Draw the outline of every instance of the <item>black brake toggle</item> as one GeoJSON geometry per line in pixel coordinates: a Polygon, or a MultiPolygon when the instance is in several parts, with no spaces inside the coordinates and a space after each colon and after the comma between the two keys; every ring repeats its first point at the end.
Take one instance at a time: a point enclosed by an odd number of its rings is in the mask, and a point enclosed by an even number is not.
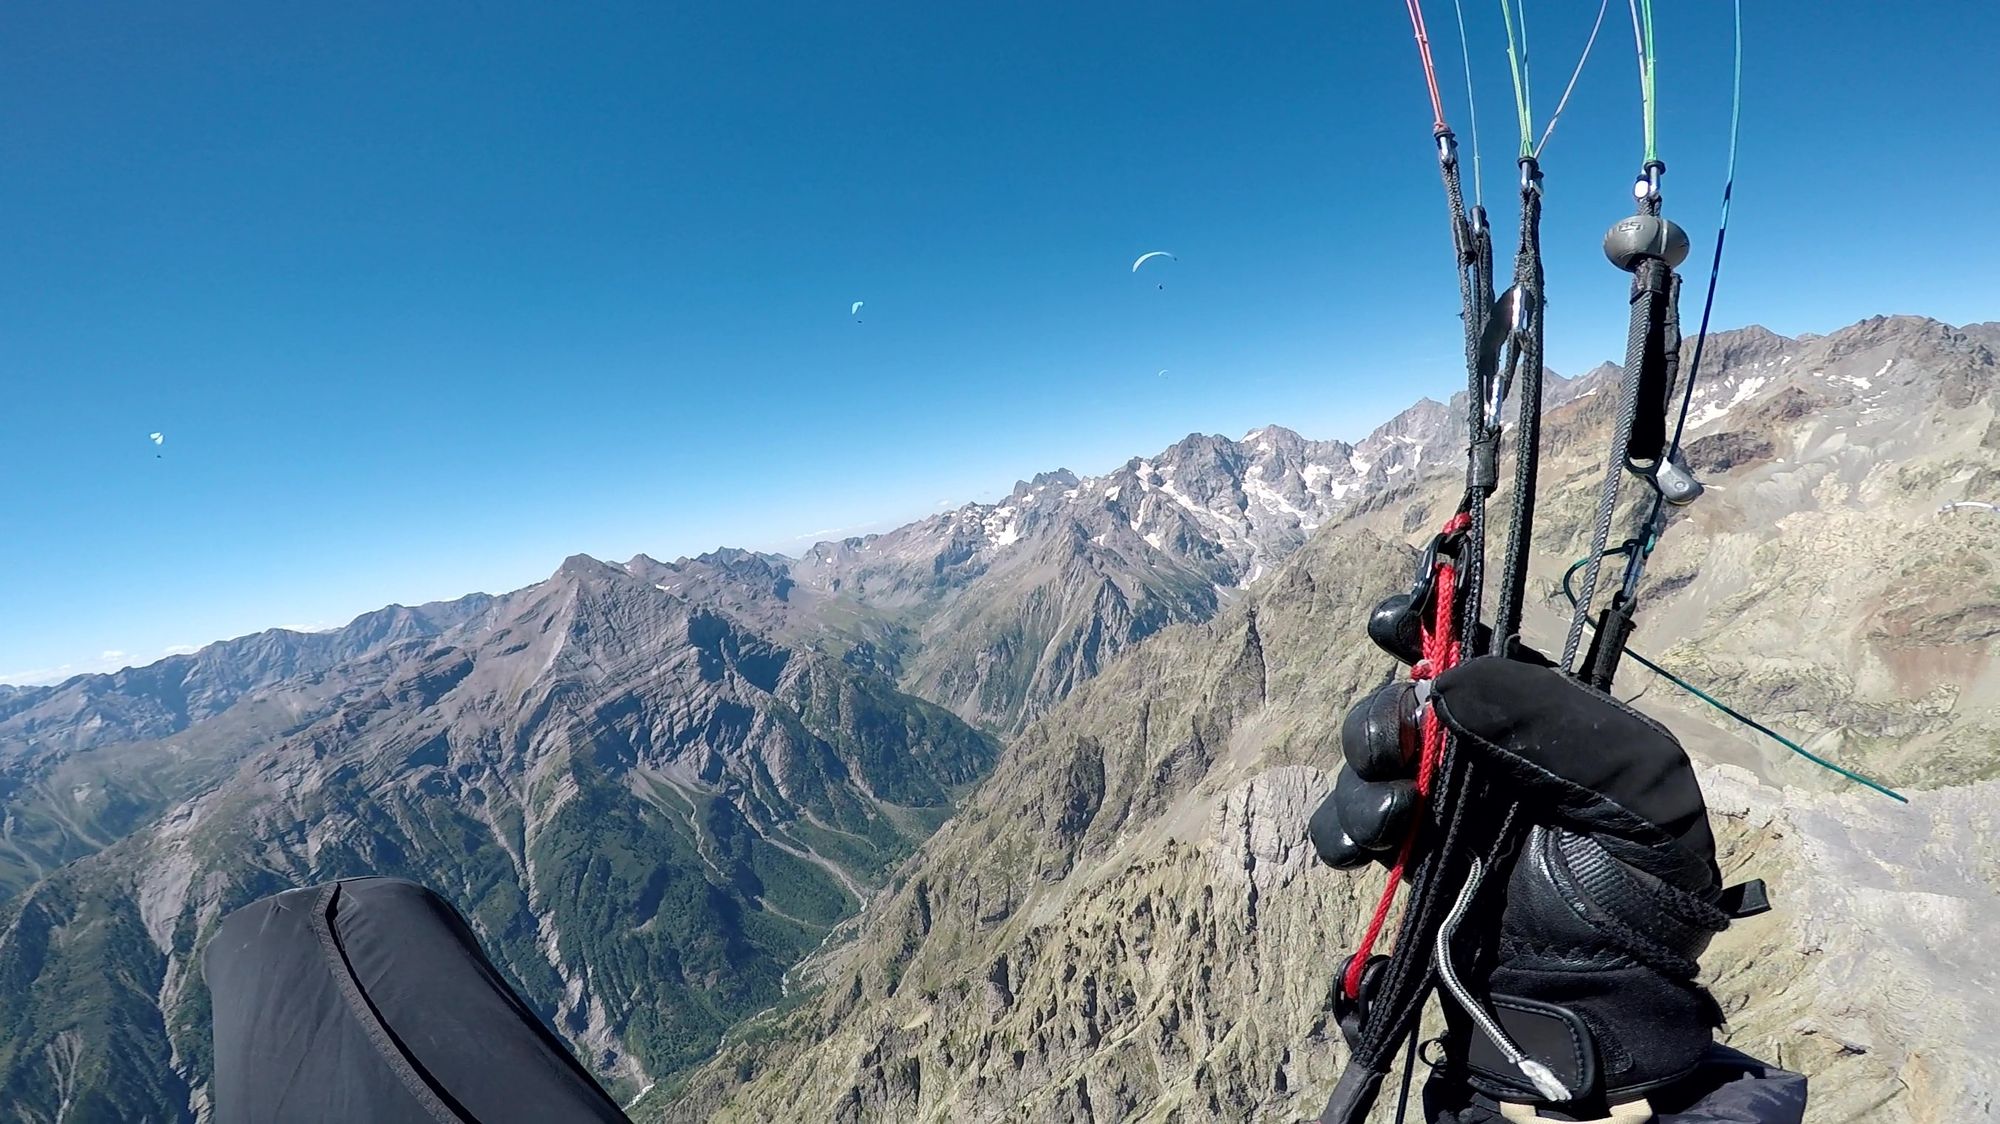
{"type": "Polygon", "coordinates": [[[1381,602],[1371,613],[1367,626],[1368,635],[1379,647],[1404,664],[1413,665],[1422,658],[1422,617],[1430,608],[1440,556],[1456,557],[1463,540],[1462,534],[1448,535],[1441,532],[1432,536],[1419,556],[1414,580],[1409,592],[1392,595],[1381,602]]]}
{"type": "MultiPolygon", "coordinates": [[[[1367,625],[1367,634],[1376,645],[1405,665],[1414,665],[1422,659],[1422,628],[1425,618],[1432,612],[1436,577],[1441,558],[1458,559],[1467,538],[1464,530],[1448,534],[1441,532],[1432,536],[1419,557],[1414,581],[1409,592],[1395,594],[1383,600],[1371,613],[1367,625]]],[[[1490,628],[1482,623],[1475,627],[1476,651],[1490,636],[1490,628]]]]}
{"type": "Polygon", "coordinates": [[[1414,665],[1421,657],[1421,605],[1410,593],[1398,593],[1384,600],[1371,612],[1366,631],[1374,643],[1403,664],[1414,665]]]}

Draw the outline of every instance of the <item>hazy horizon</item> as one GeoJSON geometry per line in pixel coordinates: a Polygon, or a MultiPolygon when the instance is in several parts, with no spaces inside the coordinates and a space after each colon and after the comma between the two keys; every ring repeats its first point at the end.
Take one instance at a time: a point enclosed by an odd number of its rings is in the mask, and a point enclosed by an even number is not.
{"type": "MultiPolygon", "coordinates": [[[[1405,12],[1392,6],[1037,5],[985,11],[896,2],[856,13],[806,4],[691,11],[624,3],[570,10],[505,0],[471,15],[372,2],[308,11],[228,0],[196,9],[28,7],[8,16],[17,65],[0,74],[11,287],[0,307],[9,408],[0,415],[0,474],[14,482],[0,554],[0,675],[42,678],[292,622],[331,624],[382,603],[525,585],[568,554],[694,553],[717,544],[782,547],[815,530],[889,525],[1055,465],[1105,465],[1195,430],[1234,433],[1274,420],[1316,436],[1360,433],[1417,397],[1446,397],[1461,382],[1458,299],[1425,98],[1405,12]]],[[[1982,213],[1995,154],[1934,138],[1978,135],[2000,75],[1977,56],[2000,14],[1911,9],[1885,23],[1875,5],[1839,0],[1812,14],[1746,11],[1742,152],[1717,322],[1822,332],[1876,313],[1913,309],[1954,323],[1993,317],[1983,263],[1963,250],[1967,216],[1982,213]]],[[[1607,27],[1544,154],[1549,366],[1576,374],[1623,352],[1626,282],[1599,250],[1605,228],[1628,212],[1640,141],[1632,57],[1607,27]]],[[[1730,125],[1730,23],[1724,7],[1661,28],[1659,132],[1668,213],[1690,231],[1695,285],[1712,241],[1730,125]]],[[[1513,236],[1512,94],[1497,57],[1474,56],[1485,171],[1503,284],[1513,236]]],[[[1538,14],[1533,93],[1546,114],[1592,24],[1590,5],[1538,14]]],[[[1504,43],[1499,12],[1466,11],[1474,44],[1504,43]]],[[[1455,79],[1447,105],[1469,150],[1474,130],[1455,79]]]]}
{"type": "MultiPolygon", "coordinates": [[[[1142,452],[1131,452],[1099,469],[1083,469],[1072,463],[1045,464],[1016,474],[961,499],[940,499],[918,510],[887,514],[859,524],[821,528],[761,542],[680,543],[675,545],[606,550],[581,547],[549,556],[530,576],[477,588],[388,598],[312,621],[258,625],[198,642],[172,644],[149,656],[121,649],[104,650],[96,659],[79,658],[62,665],[19,672],[0,672],[0,686],[32,687],[53,685],[81,675],[111,673],[128,668],[146,666],[174,655],[191,654],[207,646],[275,629],[311,633],[337,630],[366,614],[390,606],[449,601],[476,594],[504,594],[545,581],[567,557],[582,554],[616,564],[644,554],[666,561],[695,557],[714,550],[736,548],[796,559],[819,543],[890,531],[967,504],[987,504],[1007,495],[1016,483],[1031,479],[1036,473],[1069,470],[1085,477],[1100,475],[1125,463],[1131,456],[1144,456],[1194,435],[1222,436],[1234,440],[1266,425],[1281,426],[1312,440],[1338,440],[1354,443],[1394,417],[1394,413],[1369,423],[1365,430],[1343,435],[1315,434],[1279,421],[1268,421],[1230,433],[1213,428],[1191,430],[1164,440],[1142,452]]],[[[1819,328],[1779,333],[1791,337],[1826,335],[1849,325],[1832,325],[1819,328]]],[[[1600,364],[1571,372],[1554,372],[1566,378],[1579,377],[1600,364]]],[[[1419,395],[1397,409],[1398,413],[1430,395],[1419,395]]],[[[1759,327],[1775,331],[1770,325],[1753,322],[1740,327],[1759,327]]],[[[1896,312],[1879,315],[1915,315],[1921,313],[1896,312]]],[[[1443,400],[1458,391],[1442,390],[1443,400]]],[[[1716,328],[1720,332],[1740,329],[1716,328]]]]}

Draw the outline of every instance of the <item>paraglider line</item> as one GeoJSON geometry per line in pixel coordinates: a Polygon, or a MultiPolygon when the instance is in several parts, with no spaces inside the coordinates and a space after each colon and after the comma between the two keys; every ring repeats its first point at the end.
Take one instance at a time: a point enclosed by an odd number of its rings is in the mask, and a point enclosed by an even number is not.
{"type": "MultiPolygon", "coordinates": [[[[1655,62],[1651,0],[1628,0],[1632,15],[1640,76],[1644,143],[1644,164],[1658,163],[1656,136],[1655,94],[1655,62]]],[[[1740,47],[1740,17],[1738,27],[1739,31],[1738,40],[1740,47]]]]}
{"type": "Polygon", "coordinates": [[[1716,240],[1700,323],[1687,381],[1670,450],[1678,450],[1686,426],[1695,381],[1698,376],[1708,334],[1728,225],[1738,149],[1742,84],[1742,55],[1741,0],[1734,0],[1734,70],[1729,148],[1716,240]]]}
{"type": "Polygon", "coordinates": [[[1433,57],[1419,0],[1406,0],[1406,6],[1410,16],[1424,71],[1434,115],[1434,130],[1440,133],[1447,130],[1440,89],[1435,70],[1433,57]]]}
{"type": "Polygon", "coordinates": [[[1527,56],[1525,42],[1525,21],[1523,13],[1521,32],[1517,41],[1515,9],[1512,0],[1501,0],[1508,43],[1507,53],[1510,65],[1521,143],[1520,156],[1532,157],[1534,153],[1534,139],[1532,127],[1532,96],[1527,84],[1527,56]]]}
{"type": "Polygon", "coordinates": [[[1515,0],[1515,17],[1520,29],[1521,41],[1521,59],[1523,87],[1528,91],[1530,104],[1532,104],[1532,85],[1531,52],[1526,15],[1525,0],[1515,0]]]}
{"type": "Polygon", "coordinates": [[[1470,137],[1475,175],[1475,204],[1483,209],[1483,171],[1477,123],[1476,100],[1474,96],[1468,42],[1464,22],[1462,0],[1453,0],[1459,34],[1466,93],[1470,137]]]}
{"type": "MultiPolygon", "coordinates": [[[[1843,777],[1903,803],[1909,803],[1906,797],[1882,783],[1823,758],[1667,670],[1638,652],[1626,648],[1625,654],[1664,679],[1749,728],[1767,736],[1801,757],[1843,777]]],[[[1562,591],[1574,607],[1577,603],[1577,597],[1571,583],[1576,571],[1589,563],[1587,558],[1573,563],[1563,576],[1562,591]]],[[[1633,549],[1632,543],[1605,551],[1605,555],[1625,553],[1633,549]]],[[[1591,628],[1596,628],[1595,622],[1588,622],[1591,628]]]]}
{"type": "Polygon", "coordinates": [[[1574,90],[1582,72],[1592,52],[1608,8],[1608,0],[1601,0],[1599,12],[1583,51],[1553,114],[1540,139],[1535,146],[1533,154],[1538,160],[1547,143],[1574,90]]]}

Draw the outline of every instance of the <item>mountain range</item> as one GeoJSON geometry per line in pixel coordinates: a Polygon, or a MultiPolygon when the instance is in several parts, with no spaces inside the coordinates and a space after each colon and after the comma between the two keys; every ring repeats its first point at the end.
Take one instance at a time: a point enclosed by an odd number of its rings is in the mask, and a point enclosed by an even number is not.
{"type": "MultiPolygon", "coordinates": [[[[1337,1054],[1324,1020],[1325,979],[1371,886],[1305,864],[1301,828],[1338,752],[1327,741],[1346,700],[1389,670],[1358,638],[1360,614],[1408,577],[1409,545],[1452,508],[1463,466],[1464,397],[1416,404],[1359,442],[1312,441],[1274,425],[1232,439],[1199,434],[1098,476],[1042,472],[997,503],[965,505],[884,534],[820,543],[795,558],[728,549],[674,561],[569,559],[546,581],[508,594],[376,611],[326,634],[273,630],[114,674],[0,691],[0,1092],[19,1120],[190,1120],[206,1112],[206,993],[191,966],[221,913],[275,889],[365,871],[408,875],[458,901],[507,977],[641,1117],[775,1119],[1290,1119],[1328,1088],[1337,1054]]],[[[1751,328],[1711,337],[1691,415],[1689,458],[1711,488],[1661,542],[1640,635],[1650,653],[1831,754],[1914,788],[1939,848],[1968,846],[1949,826],[2000,771],[1999,520],[1937,516],[1942,500],[2000,497],[1999,327],[1889,317],[1798,340],[1751,328]]],[[[1531,639],[1560,645],[1556,576],[1586,541],[1618,371],[1549,382],[1531,639]]],[[[1811,1054],[1917,1122],[1924,1089],[1945,1100],[1992,1070],[1953,1051],[1935,1020],[1855,1003],[1824,1042],[1894,1041],[1895,1049],[1811,1054]],[[1917,1094],[1889,1092],[1896,1048],[1934,1067],[1917,1094]]],[[[1773,782],[1834,802],[1817,775],[1669,698],[1658,680],[1632,680],[1752,809],[1773,782]]],[[[1805,878],[1849,854],[1749,810],[1726,826],[1734,864],[1781,861],[1805,878]]],[[[1963,917],[1987,917],[1995,856],[1973,847],[1963,917]]],[[[1751,1021],[1745,1046],[1768,1049],[1792,1028],[1751,1021]]],[[[1757,940],[1782,948],[1800,932],[1793,916],[1757,940]]],[[[1729,960],[1748,979],[1794,959],[1729,960]]],[[[1795,971],[1774,988],[1791,996],[1818,978],[1795,971]]]]}
{"type": "MultiPolygon", "coordinates": [[[[1340,762],[1334,735],[1348,702],[1389,675],[1388,661],[1357,640],[1376,598],[1408,581],[1408,512],[1449,513],[1460,483],[1442,472],[1388,504],[1363,505],[1208,622],[1167,628],[1021,732],[970,801],[864,910],[853,939],[811,957],[797,973],[818,986],[736,1030],[716,1060],[638,1106],[647,1120],[1300,1120],[1317,1112],[1343,1053],[1330,1016],[1334,970],[1366,919],[1378,876],[1330,873],[1311,862],[1303,828],[1340,762]]],[[[1700,761],[1729,877],[1768,877],[1780,908],[1721,937],[1705,964],[1735,1045],[1814,1076],[1813,1121],[1938,1122],[1994,1118],[2000,971],[1977,949],[2000,921],[2000,852],[1987,810],[2000,792],[2000,520],[1937,513],[1938,500],[2000,491],[2000,375],[1990,331],[1889,317],[1804,341],[1752,329],[1715,337],[1689,450],[1710,491],[1661,541],[1638,640],[1669,668],[1835,759],[1907,787],[1907,807],[1837,780],[1634,667],[1621,692],[1670,722],[1700,761]]],[[[1549,415],[1529,640],[1559,645],[1566,611],[1554,579],[1586,543],[1610,418],[1607,369],[1549,415]]]]}

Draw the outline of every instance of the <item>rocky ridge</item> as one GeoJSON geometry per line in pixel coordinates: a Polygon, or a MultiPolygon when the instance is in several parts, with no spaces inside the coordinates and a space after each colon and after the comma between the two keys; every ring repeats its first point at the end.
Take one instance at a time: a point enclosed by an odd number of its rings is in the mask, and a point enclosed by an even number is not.
{"type": "MultiPolygon", "coordinates": [[[[1394,505],[1364,504],[1208,624],[1177,625],[1117,660],[1011,743],[991,779],[864,913],[853,942],[823,951],[800,969],[819,990],[738,1030],[714,1063],[639,1106],[655,1119],[1296,1121],[1318,1110],[1341,1059],[1327,1004],[1333,966],[1354,939],[1376,879],[1316,869],[1301,852],[1304,823],[1338,759],[1330,739],[1347,701],[1389,672],[1358,636],[1374,599],[1406,582],[1411,530],[1394,505]]],[[[1771,878],[1780,908],[1724,935],[1706,962],[1736,1045],[1814,1075],[1813,1120],[1925,1124],[1993,1118],[2000,1076],[1989,1041],[2000,998],[1975,936],[2000,922],[2000,861],[1988,809],[2000,774],[2000,584],[1991,570],[2000,522],[1938,515],[1937,504],[1984,486],[2000,463],[1993,427],[2000,367],[1978,334],[1912,318],[1883,318],[1808,341],[1752,332],[1719,337],[1692,433],[1710,459],[1710,493],[1675,525],[1656,558],[1639,642],[1671,668],[1828,755],[1913,789],[1907,807],[1831,778],[1633,667],[1621,692],[1666,718],[1701,759],[1729,875],[1771,878]]],[[[1553,580],[1586,540],[1608,415],[1602,381],[1585,378],[1575,401],[1551,415],[1531,640],[1559,646],[1562,615],[1553,580]]],[[[1447,473],[1405,493],[1400,506],[1447,512],[1457,487],[1447,473]]]]}

